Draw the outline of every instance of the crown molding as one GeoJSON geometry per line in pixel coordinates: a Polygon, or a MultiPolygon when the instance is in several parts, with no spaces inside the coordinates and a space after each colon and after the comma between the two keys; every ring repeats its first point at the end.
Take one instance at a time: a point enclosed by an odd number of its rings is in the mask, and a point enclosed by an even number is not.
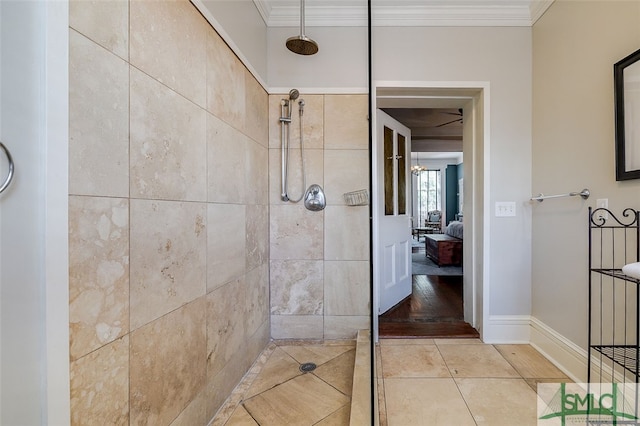
{"type": "MultiPolygon", "coordinates": [[[[305,26],[310,27],[329,27],[352,26],[367,26],[368,21],[367,10],[366,6],[346,5],[315,6],[305,5],[305,26]]],[[[300,25],[300,6],[276,6],[268,8],[269,12],[266,16],[263,16],[268,27],[296,27],[300,25]]],[[[267,0],[254,0],[254,3],[267,3],[267,0]]]]}
{"type": "Polygon", "coordinates": [[[541,18],[548,8],[553,4],[555,0],[532,0],[530,8],[531,21],[531,25],[535,24],[536,21],[541,18]]]}
{"type": "Polygon", "coordinates": [[[267,26],[268,26],[269,16],[270,18],[271,12],[271,7],[267,1],[263,0],[253,0],[253,2],[260,15],[267,26]]]}
{"type": "MultiPolygon", "coordinates": [[[[436,0],[427,3],[398,5],[390,1],[379,1],[373,9],[372,16],[373,26],[419,27],[424,26],[532,26],[544,13],[555,0],[504,0],[500,1],[490,0],[481,2],[459,1],[455,3],[442,0],[436,0]]],[[[344,1],[340,2],[328,1],[321,4],[305,4],[305,27],[315,27],[367,26],[367,8],[362,1],[344,1]]],[[[267,27],[297,27],[300,23],[300,8],[298,2],[291,2],[267,0],[253,0],[267,27]]]]}
{"type": "Polygon", "coordinates": [[[411,26],[415,27],[430,26],[530,26],[529,5],[521,5],[499,6],[495,5],[475,6],[443,5],[429,5],[401,8],[390,6],[380,6],[373,13],[373,26],[411,26]]]}

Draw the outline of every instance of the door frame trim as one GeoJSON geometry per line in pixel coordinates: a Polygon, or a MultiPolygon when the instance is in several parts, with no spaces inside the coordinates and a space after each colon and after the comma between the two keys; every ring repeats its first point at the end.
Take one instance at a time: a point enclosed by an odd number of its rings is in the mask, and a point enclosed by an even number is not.
{"type": "Polygon", "coordinates": [[[46,116],[43,124],[46,135],[45,225],[47,233],[44,243],[45,249],[46,335],[46,418],[48,424],[69,424],[71,416],[69,345],[69,235],[68,205],[69,195],[68,185],[69,167],[69,8],[68,2],[45,2],[46,12],[46,34],[44,40],[46,48],[46,75],[44,83],[46,87],[44,103],[46,116]]]}
{"type": "MultiPolygon", "coordinates": [[[[376,132],[377,124],[375,111],[382,105],[387,106],[411,108],[460,107],[471,107],[471,141],[465,131],[464,151],[464,162],[469,164],[465,168],[465,199],[463,208],[467,232],[465,236],[464,266],[470,279],[469,284],[465,279],[465,286],[470,286],[472,298],[471,309],[465,309],[465,319],[483,335],[485,325],[490,325],[488,320],[490,293],[489,266],[490,249],[488,237],[490,233],[490,104],[490,85],[488,81],[380,81],[372,81],[371,98],[372,141],[371,156],[371,203],[378,203],[377,195],[378,191],[376,149],[378,142],[376,132]],[[471,180],[466,174],[471,167],[471,180]]],[[[375,258],[379,245],[378,219],[375,214],[376,209],[372,208],[372,304],[372,328],[374,341],[378,342],[379,280],[375,258]]]]}

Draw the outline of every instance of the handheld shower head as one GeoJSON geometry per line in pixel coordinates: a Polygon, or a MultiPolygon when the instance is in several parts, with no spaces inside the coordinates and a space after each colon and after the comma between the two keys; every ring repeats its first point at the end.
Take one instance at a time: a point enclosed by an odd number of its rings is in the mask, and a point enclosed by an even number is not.
{"type": "Polygon", "coordinates": [[[283,117],[286,116],[286,117],[290,123],[292,108],[295,100],[299,97],[299,91],[296,89],[291,89],[289,93],[289,99],[282,99],[282,103],[283,107],[281,108],[283,117]]]}

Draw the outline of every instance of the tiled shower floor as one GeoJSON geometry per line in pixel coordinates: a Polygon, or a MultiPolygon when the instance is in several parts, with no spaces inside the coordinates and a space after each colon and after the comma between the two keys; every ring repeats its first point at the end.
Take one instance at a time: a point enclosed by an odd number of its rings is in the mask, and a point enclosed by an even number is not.
{"type": "Polygon", "coordinates": [[[288,425],[349,426],[351,398],[356,347],[355,341],[329,341],[321,342],[272,342],[265,350],[253,368],[245,377],[213,421],[213,426],[281,426],[288,425]],[[305,373],[300,370],[300,365],[309,362],[316,364],[317,368],[311,372],[305,373]]]}

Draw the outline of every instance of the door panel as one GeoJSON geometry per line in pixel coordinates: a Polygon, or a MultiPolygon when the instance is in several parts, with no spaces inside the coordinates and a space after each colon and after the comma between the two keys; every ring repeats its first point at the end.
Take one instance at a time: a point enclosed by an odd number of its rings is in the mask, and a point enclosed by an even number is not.
{"type": "Polygon", "coordinates": [[[388,289],[394,285],[395,269],[396,260],[395,249],[395,245],[388,245],[383,248],[384,253],[383,256],[384,267],[383,265],[383,288],[388,289]]]}
{"type": "Polygon", "coordinates": [[[407,148],[406,137],[401,133],[397,133],[397,153],[398,151],[397,160],[397,181],[398,215],[404,215],[407,211],[407,167],[406,163],[407,159],[407,148]]]}
{"type": "Polygon", "coordinates": [[[384,163],[384,192],[385,208],[384,215],[393,215],[395,210],[394,187],[394,131],[390,128],[385,126],[383,127],[384,153],[383,161],[384,163]]]}
{"type": "Polygon", "coordinates": [[[408,167],[409,163],[407,155],[410,151],[410,130],[380,110],[377,113],[377,157],[376,172],[378,193],[376,199],[378,201],[374,207],[374,214],[378,239],[375,272],[378,276],[379,314],[382,314],[411,294],[411,226],[407,203],[409,198],[407,184],[409,171],[408,167]]]}
{"type": "Polygon", "coordinates": [[[398,267],[397,275],[400,281],[411,280],[411,270],[410,266],[411,262],[411,245],[409,241],[405,240],[397,243],[396,259],[396,263],[398,267]]]}

